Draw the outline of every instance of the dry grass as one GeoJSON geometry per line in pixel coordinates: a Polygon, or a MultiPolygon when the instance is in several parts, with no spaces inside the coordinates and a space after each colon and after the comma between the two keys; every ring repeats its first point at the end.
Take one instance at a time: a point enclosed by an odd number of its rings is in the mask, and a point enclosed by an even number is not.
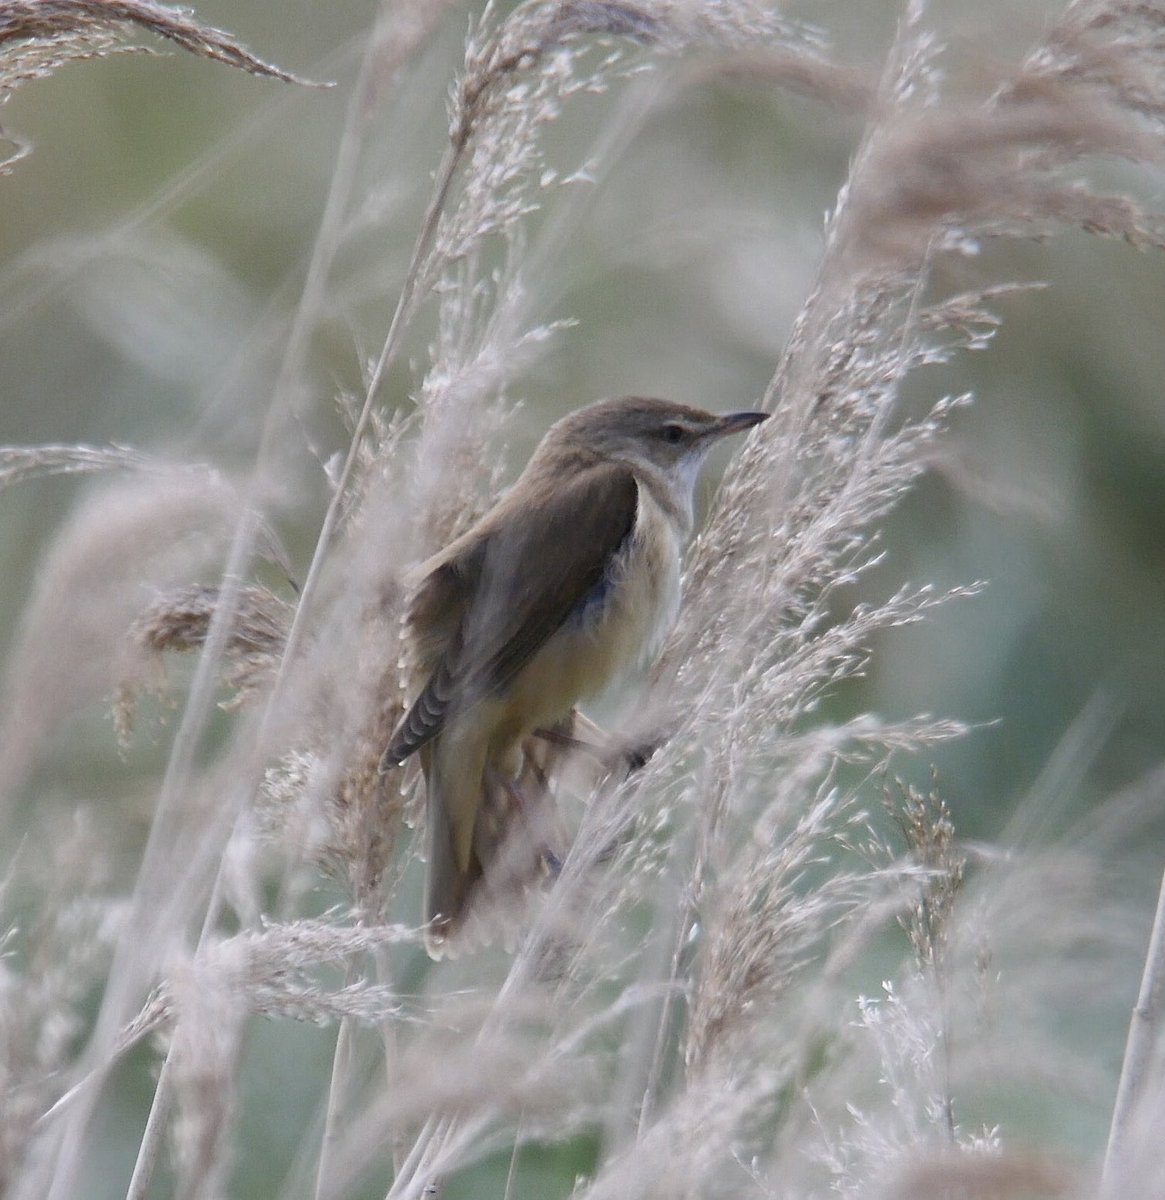
{"type": "MultiPolygon", "coordinates": [[[[1043,238],[1069,228],[1160,249],[1164,216],[1094,185],[1100,160],[1149,169],[1165,162],[1165,11],[1152,4],[1072,3],[1025,55],[956,95],[922,5],[908,4],[879,81],[832,58],[820,37],[751,0],[539,0],[477,12],[449,100],[448,141],[379,345],[365,355],[363,394],[336,401],[351,438],[323,472],[329,499],[312,553],[293,565],[275,536],[299,383],[345,239],[359,225],[356,180],[372,117],[448,18],[431,0],[386,6],[353,92],[330,191],[249,476],[163,463],[137,449],[75,445],[0,448],[0,487],[37,476],[112,471],[126,478],[87,493],[44,556],[6,679],[0,742],[8,820],[69,715],[118,689],[123,733],[138,690],[169,688],[180,712],[166,769],[149,787],[148,838],[133,862],[98,829],[60,840],[61,864],[12,859],[10,887],[40,878],[41,910],[12,933],[0,970],[0,1192],[17,1198],[76,1196],[97,1160],[98,1118],[129,1052],[149,1044],[160,1074],[127,1195],[145,1198],[166,1160],[175,1195],[194,1200],[230,1195],[245,1092],[240,1079],[253,1016],[338,1025],[331,1081],[316,1080],[320,1120],[283,1187],[287,1196],[436,1196],[452,1177],[512,1151],[506,1195],[536,1194],[522,1176],[526,1146],[557,1153],[565,1196],[1071,1196],[1096,1193],[1093,1165],[1015,1141],[987,1113],[1004,1088],[1086,1093],[1109,1084],[1055,1043],[1055,1017],[1068,993],[1107,1000],[1136,951],[1123,913],[1106,907],[1097,864],[1081,852],[961,845],[940,789],[885,788],[894,837],[868,803],[896,764],[969,730],[955,718],[827,718],[827,700],[866,671],[879,639],[980,588],[892,582],[874,602],[854,598],[882,566],[888,517],[941,457],[951,421],[972,398],[928,394],[924,370],[991,343],[1011,279],[952,289],[944,269],[994,240],[1043,238]],[[682,616],[618,738],[659,748],[632,774],[553,756],[540,800],[574,838],[554,884],[481,907],[482,946],[453,963],[422,962],[414,891],[422,842],[415,768],[377,769],[408,696],[401,622],[411,567],[467,527],[501,487],[519,405],[512,384],[567,327],[545,300],[586,180],[616,169],[620,150],[694,89],[738,80],[830,102],[864,123],[848,176],[828,221],[816,278],[760,403],[775,413],[731,463],[689,555],[682,616]],[[618,130],[601,129],[573,172],[551,163],[546,135],[582,98],[613,91],[628,98],[618,130]],[[856,987],[902,925],[909,949],[874,999],[856,987]],[[406,407],[386,403],[386,381],[421,340],[429,345],[406,407]],[[327,878],[337,906],[313,916],[311,891],[327,878]]],[[[128,26],[221,62],[292,81],[188,15],[153,4],[0,3],[0,89],[119,47],[128,26]]],[[[1159,1105],[1155,1081],[1130,1121],[1123,1152],[1135,1164],[1159,1105]]]]}
{"type": "Polygon", "coordinates": [[[102,56],[131,48],[124,39],[125,34],[140,31],[165,39],[193,54],[257,74],[289,82],[305,82],[258,58],[227,34],[196,19],[191,13],[147,0],[116,0],[107,3],[94,0],[7,0],[0,12],[0,45],[3,49],[3,64],[0,68],[0,91],[8,91],[28,81],[49,74],[68,61],[102,56]]]}

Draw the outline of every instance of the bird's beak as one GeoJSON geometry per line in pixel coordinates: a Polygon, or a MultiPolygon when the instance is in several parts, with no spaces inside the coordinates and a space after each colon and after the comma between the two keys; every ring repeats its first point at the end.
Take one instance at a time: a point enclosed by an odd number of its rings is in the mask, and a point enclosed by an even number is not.
{"type": "Polygon", "coordinates": [[[708,433],[710,437],[718,437],[746,430],[755,426],[768,419],[771,414],[764,412],[747,411],[727,414],[720,417],[718,421],[709,428],[708,433]]]}

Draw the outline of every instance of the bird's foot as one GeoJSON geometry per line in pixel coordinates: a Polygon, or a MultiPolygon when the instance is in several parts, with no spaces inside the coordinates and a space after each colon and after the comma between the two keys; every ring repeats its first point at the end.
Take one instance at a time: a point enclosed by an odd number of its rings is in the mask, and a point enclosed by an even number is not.
{"type": "Polygon", "coordinates": [[[599,739],[582,738],[566,732],[559,727],[534,730],[534,736],[556,746],[573,749],[585,754],[597,761],[607,773],[615,773],[621,770],[626,777],[644,767],[667,739],[662,733],[634,742],[626,743],[600,730],[592,724],[590,729],[599,733],[599,739]]]}

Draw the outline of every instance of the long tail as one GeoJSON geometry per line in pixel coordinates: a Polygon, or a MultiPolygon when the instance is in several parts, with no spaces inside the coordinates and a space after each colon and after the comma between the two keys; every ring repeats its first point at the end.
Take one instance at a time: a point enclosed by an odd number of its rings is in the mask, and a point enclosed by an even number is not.
{"type": "Polygon", "coordinates": [[[473,829],[481,802],[482,772],[478,757],[467,747],[451,756],[442,737],[421,750],[427,796],[428,853],[426,870],[424,915],[426,948],[433,959],[448,957],[455,953],[455,937],[467,914],[472,892],[482,873],[481,864],[473,846],[473,829]]]}

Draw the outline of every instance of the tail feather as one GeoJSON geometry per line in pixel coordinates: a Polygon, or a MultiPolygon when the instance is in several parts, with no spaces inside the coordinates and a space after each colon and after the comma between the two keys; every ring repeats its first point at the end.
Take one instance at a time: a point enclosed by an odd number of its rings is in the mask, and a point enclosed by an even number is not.
{"type": "Polygon", "coordinates": [[[425,887],[425,943],[430,956],[436,959],[449,956],[451,944],[467,914],[471,890],[481,872],[475,855],[471,859],[471,870],[461,870],[453,850],[452,831],[445,808],[439,797],[431,797],[428,806],[428,819],[431,829],[425,887]]]}
{"type": "MultiPolygon", "coordinates": [[[[421,750],[427,797],[428,852],[426,869],[424,914],[426,948],[432,958],[450,957],[453,940],[465,918],[474,886],[481,877],[481,867],[477,856],[466,842],[468,836],[464,824],[471,830],[480,804],[481,770],[450,769],[441,752],[444,748],[440,739],[421,750]]],[[[468,747],[456,756],[456,766],[463,767],[468,747]]]]}

